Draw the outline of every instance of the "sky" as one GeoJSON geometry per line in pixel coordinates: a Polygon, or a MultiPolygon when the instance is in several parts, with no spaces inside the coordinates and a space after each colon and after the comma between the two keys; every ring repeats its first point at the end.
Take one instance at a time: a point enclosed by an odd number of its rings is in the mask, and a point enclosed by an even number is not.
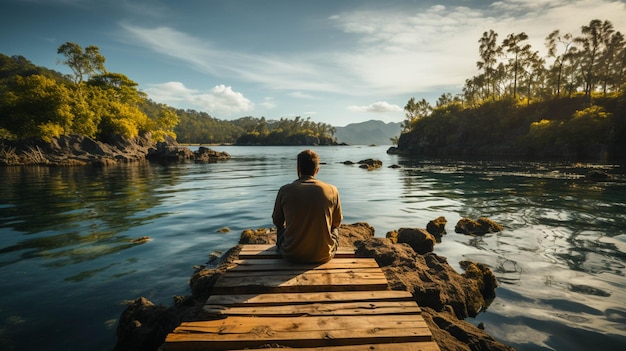
{"type": "Polygon", "coordinates": [[[500,43],[508,34],[526,32],[533,49],[545,55],[545,38],[554,30],[579,36],[581,27],[594,19],[609,20],[623,34],[626,30],[626,1],[606,0],[427,0],[423,1],[327,0],[304,1],[290,0],[137,0],[0,0],[0,53],[11,56],[20,54],[35,64],[69,74],[69,68],[60,63],[57,48],[67,41],[86,47],[95,44],[106,59],[106,70],[127,75],[154,101],[175,107],[206,112],[216,118],[227,120],[248,116],[270,119],[301,117],[336,126],[367,121],[402,122],[405,117],[403,109],[410,98],[427,99],[432,105],[442,93],[461,94],[465,80],[479,74],[476,63],[479,59],[478,42],[483,32],[494,29],[500,43]]]}

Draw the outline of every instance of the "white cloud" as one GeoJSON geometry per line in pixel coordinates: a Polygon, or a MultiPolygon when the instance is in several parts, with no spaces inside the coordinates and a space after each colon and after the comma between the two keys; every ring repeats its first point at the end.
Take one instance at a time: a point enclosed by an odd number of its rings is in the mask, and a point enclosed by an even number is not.
{"type": "Polygon", "coordinates": [[[207,112],[217,117],[234,115],[238,113],[250,111],[254,109],[254,104],[241,93],[233,90],[231,86],[218,85],[208,91],[204,92],[199,90],[186,88],[183,83],[177,82],[167,82],[167,83],[151,85],[145,92],[155,101],[168,104],[180,108],[192,108],[207,112]]]}
{"type": "Polygon", "coordinates": [[[313,95],[304,93],[299,91],[295,91],[297,92],[292,92],[288,94],[289,96],[301,99],[315,99],[315,97],[313,95]]]}
{"type": "Polygon", "coordinates": [[[383,101],[381,101],[365,106],[359,106],[353,105],[348,107],[348,110],[355,112],[380,113],[389,112],[396,112],[404,110],[400,106],[383,101]]]}
{"type": "Polygon", "coordinates": [[[263,108],[268,109],[270,110],[276,108],[277,104],[274,102],[274,98],[270,97],[265,97],[263,101],[263,102],[260,103],[260,106],[265,107],[263,108]]]}
{"type": "Polygon", "coordinates": [[[484,31],[491,29],[499,33],[499,42],[511,33],[527,32],[533,49],[545,55],[544,38],[555,29],[579,35],[581,26],[587,24],[592,18],[608,19],[616,25],[626,22],[626,5],[622,1],[599,0],[541,0],[537,1],[515,0],[504,0],[494,3],[486,9],[437,5],[427,8],[400,11],[394,8],[387,10],[359,10],[344,12],[328,18],[341,31],[355,36],[359,40],[357,49],[339,54],[344,70],[362,78],[365,89],[390,94],[417,94],[428,91],[449,92],[442,89],[456,86],[459,90],[466,79],[478,74],[475,62],[479,60],[478,41],[484,31]]]}
{"type": "Polygon", "coordinates": [[[193,36],[168,27],[145,28],[128,24],[120,25],[125,32],[124,37],[132,41],[131,45],[139,45],[166,56],[172,57],[187,63],[204,73],[230,79],[239,79],[243,81],[264,85],[272,89],[281,90],[294,90],[336,92],[344,92],[344,88],[337,83],[341,78],[330,79],[320,72],[333,72],[329,68],[337,65],[330,65],[324,53],[311,53],[303,56],[299,53],[278,55],[259,53],[250,53],[226,50],[215,46],[211,41],[193,36]]]}

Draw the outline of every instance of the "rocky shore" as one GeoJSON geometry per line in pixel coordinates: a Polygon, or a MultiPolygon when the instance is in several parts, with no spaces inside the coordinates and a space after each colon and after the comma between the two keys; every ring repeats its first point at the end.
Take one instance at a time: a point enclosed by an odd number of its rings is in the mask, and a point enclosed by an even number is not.
{"type": "MultiPolygon", "coordinates": [[[[465,261],[460,263],[464,273],[458,273],[448,264],[447,259],[432,252],[436,237],[425,229],[402,228],[388,233],[386,238],[374,237],[375,229],[365,222],[340,226],[340,246],[354,246],[357,257],[374,257],[385,274],[392,289],[410,291],[422,309],[422,313],[442,351],[463,350],[508,351],[514,349],[495,340],[480,325],[476,326],[463,319],[473,317],[486,309],[494,298],[497,285],[496,278],[488,267],[480,263],[465,261]]],[[[128,305],[120,317],[117,329],[117,343],[114,350],[157,350],[163,343],[166,335],[182,321],[199,320],[209,318],[203,310],[204,303],[210,295],[216,281],[238,255],[242,244],[275,244],[276,231],[262,228],[255,230],[246,230],[242,234],[238,245],[203,266],[198,266],[190,280],[191,296],[175,296],[173,306],[156,305],[143,297],[138,298],[128,305]]],[[[445,219],[437,218],[430,227],[442,229],[441,224],[445,225],[445,219]]]]}
{"type": "Polygon", "coordinates": [[[0,139],[0,166],[28,165],[53,166],[91,166],[100,167],[126,163],[146,161],[163,162],[183,162],[187,161],[207,163],[230,159],[230,154],[223,152],[219,152],[203,147],[193,152],[188,148],[181,146],[172,138],[167,138],[160,142],[154,142],[149,133],[130,140],[119,136],[111,136],[107,142],[99,141],[79,135],[64,135],[53,139],[49,142],[34,139],[22,140],[14,140],[0,139]]]}

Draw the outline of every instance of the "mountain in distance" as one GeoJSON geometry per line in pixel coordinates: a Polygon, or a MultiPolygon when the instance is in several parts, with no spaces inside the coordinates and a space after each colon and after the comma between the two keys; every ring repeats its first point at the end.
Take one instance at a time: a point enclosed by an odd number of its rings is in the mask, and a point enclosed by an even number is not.
{"type": "Polygon", "coordinates": [[[370,121],[349,124],[344,127],[335,127],[336,131],[335,135],[339,143],[345,143],[351,145],[392,145],[390,138],[399,137],[401,132],[401,122],[396,122],[384,123],[383,121],[377,120],[368,120],[370,121]]]}

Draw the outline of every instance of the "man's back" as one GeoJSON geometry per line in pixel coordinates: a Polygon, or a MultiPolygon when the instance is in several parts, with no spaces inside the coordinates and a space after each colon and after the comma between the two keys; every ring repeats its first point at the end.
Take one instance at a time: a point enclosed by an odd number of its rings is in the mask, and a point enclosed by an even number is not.
{"type": "Polygon", "coordinates": [[[336,249],[336,239],[332,230],[340,225],[342,218],[342,214],[338,191],[334,186],[316,179],[312,176],[303,176],[292,183],[282,186],[278,193],[272,217],[274,224],[279,228],[279,248],[284,257],[292,261],[311,262],[325,262],[332,258],[336,249]]]}

